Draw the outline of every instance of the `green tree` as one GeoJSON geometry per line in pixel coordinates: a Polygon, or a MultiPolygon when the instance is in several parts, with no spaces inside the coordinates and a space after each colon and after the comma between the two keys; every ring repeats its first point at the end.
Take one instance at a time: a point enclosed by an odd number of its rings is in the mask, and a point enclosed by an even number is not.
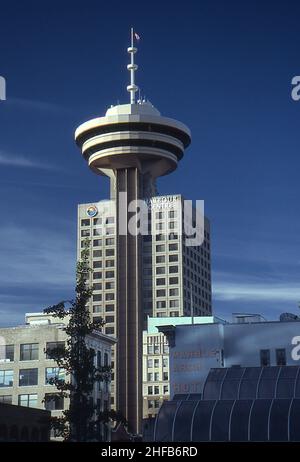
{"type": "Polygon", "coordinates": [[[65,441],[83,442],[88,441],[100,441],[100,425],[106,426],[111,421],[126,423],[120,413],[112,410],[101,411],[93,401],[92,395],[95,383],[110,381],[111,371],[110,366],[95,366],[95,352],[88,347],[86,342],[87,336],[100,330],[104,324],[103,320],[92,322],[87,307],[87,303],[92,294],[92,288],[88,286],[89,275],[92,271],[89,264],[90,240],[85,240],[81,256],[81,260],[77,262],[76,275],[76,296],[74,300],[63,301],[44,310],[43,312],[59,319],[66,319],[66,327],[63,328],[67,335],[66,347],[53,349],[46,351],[49,356],[54,359],[59,367],[64,369],[67,380],[62,380],[56,377],[49,380],[50,384],[55,385],[57,390],[51,394],[45,395],[45,401],[69,398],[70,402],[69,409],[63,411],[61,417],[51,417],[51,425],[57,436],[62,436],[65,441]]]}

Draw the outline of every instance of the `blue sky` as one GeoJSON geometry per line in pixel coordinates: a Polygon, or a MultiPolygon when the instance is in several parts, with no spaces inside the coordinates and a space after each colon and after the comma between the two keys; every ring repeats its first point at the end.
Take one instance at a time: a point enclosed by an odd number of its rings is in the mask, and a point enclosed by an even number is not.
{"type": "Polygon", "coordinates": [[[259,312],[269,319],[276,319],[283,310],[297,312],[300,298],[300,219],[299,215],[300,171],[300,103],[291,99],[291,78],[300,74],[300,4],[295,1],[195,1],[103,2],[88,0],[84,2],[33,1],[7,2],[1,6],[0,51],[0,74],[7,80],[7,101],[0,103],[0,285],[0,324],[4,325],[22,322],[24,313],[41,309],[73,294],[76,251],[76,204],[108,197],[108,181],[90,173],[73,140],[75,127],[89,118],[103,115],[110,104],[127,102],[127,48],[131,24],[140,35],[137,82],[146,96],[164,115],[180,119],[191,128],[193,141],[177,171],[158,182],[160,194],[181,193],[191,199],[204,199],[212,230],[213,302],[215,314],[227,318],[235,311],[259,312]]]}

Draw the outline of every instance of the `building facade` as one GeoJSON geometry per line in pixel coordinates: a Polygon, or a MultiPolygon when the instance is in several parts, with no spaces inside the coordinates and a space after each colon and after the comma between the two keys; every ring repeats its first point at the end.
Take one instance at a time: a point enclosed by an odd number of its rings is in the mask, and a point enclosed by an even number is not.
{"type": "MultiPolygon", "coordinates": [[[[45,396],[54,393],[55,386],[49,383],[50,379],[56,377],[63,380],[70,380],[62,368],[57,367],[56,363],[46,351],[60,347],[64,347],[67,337],[63,329],[65,324],[56,322],[53,317],[39,313],[31,313],[26,315],[26,325],[0,329],[0,402],[51,411],[52,416],[60,416],[63,410],[68,409],[69,399],[60,397],[56,400],[44,402],[45,396]]],[[[116,342],[113,338],[100,333],[95,333],[88,336],[87,345],[95,351],[95,360],[102,365],[111,365],[111,347],[116,342]]],[[[101,410],[110,409],[110,385],[104,382],[99,386],[95,386],[93,396],[94,402],[101,410]]],[[[104,441],[108,436],[106,430],[102,428],[104,441]]]]}
{"type": "Polygon", "coordinates": [[[159,326],[175,326],[195,323],[198,324],[225,323],[220,318],[209,316],[200,316],[190,317],[185,316],[181,317],[152,317],[147,319],[147,329],[143,333],[143,419],[154,418],[163,402],[170,399],[170,382],[169,377],[170,373],[169,366],[169,346],[167,337],[161,332],[159,332],[159,326]]]}
{"type": "Polygon", "coordinates": [[[202,394],[205,381],[209,370],[213,368],[249,367],[294,366],[300,364],[300,321],[268,321],[254,322],[248,322],[198,324],[173,326],[167,325],[157,328],[167,336],[170,350],[169,360],[170,386],[170,395],[171,399],[178,394],[202,394]]]}

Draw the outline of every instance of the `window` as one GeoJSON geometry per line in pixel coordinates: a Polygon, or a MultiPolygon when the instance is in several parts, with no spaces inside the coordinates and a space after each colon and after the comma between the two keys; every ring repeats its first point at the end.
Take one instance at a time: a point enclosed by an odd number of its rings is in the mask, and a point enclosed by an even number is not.
{"type": "Polygon", "coordinates": [[[153,359],[148,359],[147,362],[147,366],[148,368],[152,368],[153,366],[153,359]]]}
{"type": "Polygon", "coordinates": [[[0,359],[1,363],[4,359],[7,362],[13,362],[14,360],[14,345],[0,345],[0,359]]]}
{"type": "Polygon", "coordinates": [[[165,344],[163,346],[163,352],[164,354],[168,354],[169,352],[169,346],[165,344]]]}
{"type": "Polygon", "coordinates": [[[13,370],[0,370],[0,387],[12,387],[13,385],[13,370]]]}
{"type": "Polygon", "coordinates": [[[157,381],[155,382],[159,381],[159,372],[155,372],[154,375],[154,381],[157,381]]]}
{"type": "Polygon", "coordinates": [[[156,308],[159,309],[166,308],[166,301],[157,301],[156,304],[156,308]]]}
{"type": "Polygon", "coordinates": [[[113,335],[114,333],[114,327],[106,327],[105,329],[105,333],[109,335],[113,335]]]}
{"type": "Polygon", "coordinates": [[[114,233],[114,228],[106,228],[106,234],[109,235],[115,234],[114,233]]]}
{"type": "Polygon", "coordinates": [[[159,354],[160,352],[160,350],[159,345],[155,344],[157,345],[154,345],[154,354],[159,354]]]}
{"type": "Polygon", "coordinates": [[[0,395],[0,403],[11,404],[12,404],[12,395],[0,395]]]}
{"type": "Polygon", "coordinates": [[[114,265],[114,260],[106,260],[106,267],[113,267],[114,265]]]}
{"type": "Polygon", "coordinates": [[[106,224],[113,224],[115,220],[114,221],[114,217],[107,217],[106,220],[106,224]]]}
{"type": "Polygon", "coordinates": [[[163,361],[163,367],[167,367],[168,365],[168,358],[165,358],[164,356],[163,361]]]}
{"type": "Polygon", "coordinates": [[[168,372],[163,372],[163,381],[168,381],[168,372]]]}
{"type": "Polygon", "coordinates": [[[260,360],[261,366],[270,366],[270,350],[266,349],[264,350],[260,350],[260,360]]]}
{"type": "Polygon", "coordinates": [[[93,290],[96,291],[102,290],[102,284],[100,283],[94,283],[93,286],[93,290]]]}
{"type": "Polygon", "coordinates": [[[105,278],[108,278],[106,279],[110,278],[114,278],[114,271],[106,271],[105,274],[105,278]]]}
{"type": "Polygon", "coordinates": [[[94,226],[101,225],[102,223],[102,218],[94,218],[93,222],[94,226]]]}
{"type": "Polygon", "coordinates": [[[102,301],[102,294],[94,294],[93,297],[93,301],[102,301]]]}
{"type": "Polygon", "coordinates": [[[170,266],[169,269],[169,273],[177,273],[178,271],[178,266],[170,266]]]}
{"type": "Polygon", "coordinates": [[[63,368],[55,367],[45,368],[45,384],[52,385],[51,380],[51,379],[65,380],[65,372],[63,368]]]}
{"type": "Polygon", "coordinates": [[[53,359],[53,355],[51,353],[53,350],[53,353],[59,352],[63,353],[65,348],[65,342],[61,341],[57,341],[59,342],[47,342],[46,347],[46,358],[49,359],[53,359]]]}
{"type": "Polygon", "coordinates": [[[102,262],[101,260],[99,261],[94,261],[93,264],[93,268],[102,268],[102,262]]]}
{"type": "Polygon", "coordinates": [[[177,311],[171,311],[170,313],[170,317],[179,317],[179,312],[177,311]]]}
{"type": "Polygon", "coordinates": [[[165,252],[165,245],[156,245],[156,252],[165,252]]]}
{"type": "Polygon", "coordinates": [[[171,288],[173,289],[169,289],[169,295],[172,296],[178,296],[179,294],[179,288],[171,288]]]}
{"type": "Polygon", "coordinates": [[[64,408],[64,397],[63,397],[58,394],[45,394],[45,409],[49,411],[59,410],[63,410],[64,408]]]}
{"type": "Polygon", "coordinates": [[[147,376],[147,381],[151,382],[152,380],[153,382],[153,373],[148,373],[147,376]]]}
{"type": "Polygon", "coordinates": [[[159,234],[157,235],[156,236],[156,241],[164,241],[165,239],[165,235],[163,234],[159,234]]]}
{"type": "Polygon", "coordinates": [[[33,408],[37,407],[37,394],[23,394],[18,396],[18,404],[21,406],[29,407],[33,407],[33,408]]]}
{"type": "Polygon", "coordinates": [[[114,256],[115,252],[113,248],[109,249],[106,249],[105,254],[107,256],[114,256]]]}
{"type": "Polygon", "coordinates": [[[93,253],[93,257],[97,258],[102,257],[102,250],[94,250],[93,253]]]}
{"type": "Polygon", "coordinates": [[[38,384],[38,369],[36,368],[32,369],[20,369],[19,374],[19,386],[33,386],[38,384]]]}
{"type": "Polygon", "coordinates": [[[285,366],[286,364],[286,350],[284,349],[276,349],[276,364],[279,366],[285,366]]]}
{"type": "Polygon", "coordinates": [[[113,281],[109,282],[106,282],[105,285],[105,289],[109,289],[110,290],[115,289],[115,282],[113,281]]]}
{"type": "Polygon", "coordinates": [[[156,274],[165,274],[165,267],[163,266],[161,267],[156,267],[156,274]]]}
{"type": "Polygon", "coordinates": [[[157,368],[159,367],[159,359],[155,358],[157,359],[154,359],[154,367],[157,368]]]}
{"type": "Polygon", "coordinates": [[[169,211],[168,216],[169,214],[169,218],[176,218],[177,216],[177,212],[175,211],[169,211]]]}
{"type": "Polygon", "coordinates": [[[153,354],[154,352],[154,346],[152,345],[148,345],[147,348],[147,354],[153,354]]]}
{"type": "Polygon", "coordinates": [[[102,312],[102,305],[93,305],[93,313],[98,313],[102,312]]]}
{"type": "Polygon", "coordinates": [[[156,281],[156,285],[165,285],[165,278],[157,278],[156,281]]]}
{"type": "Polygon", "coordinates": [[[85,230],[81,230],[81,237],[89,237],[90,235],[90,230],[88,229],[83,229],[85,230]]]}
{"type": "Polygon", "coordinates": [[[153,387],[152,386],[148,386],[148,395],[153,395],[153,387]]]}
{"type": "Polygon", "coordinates": [[[94,280],[101,279],[102,277],[102,272],[94,272],[93,274],[93,278],[94,280]]]}
{"type": "Polygon", "coordinates": [[[164,289],[160,289],[156,291],[156,296],[159,297],[165,297],[166,293],[166,290],[164,289]]]}
{"type": "Polygon", "coordinates": [[[93,242],[93,246],[96,247],[101,246],[102,244],[102,239],[94,239],[93,242]]]}
{"type": "Polygon", "coordinates": [[[115,309],[115,305],[113,304],[109,304],[105,305],[105,311],[108,312],[113,312],[115,309]]]}
{"type": "Polygon", "coordinates": [[[89,226],[90,224],[90,220],[88,219],[82,219],[81,222],[81,226],[89,226]]]}
{"type": "Polygon", "coordinates": [[[93,236],[102,236],[102,228],[94,228],[93,231],[93,236]]]}
{"type": "Polygon", "coordinates": [[[177,251],[178,249],[178,244],[176,243],[171,243],[173,244],[169,244],[169,251],[177,251]]]}
{"type": "Polygon", "coordinates": [[[169,255],[169,262],[177,262],[178,260],[178,254],[173,254],[169,255]]]}
{"type": "Polygon", "coordinates": [[[114,300],[115,296],[114,293],[106,293],[105,296],[105,300],[107,301],[114,300]]]}
{"type": "Polygon", "coordinates": [[[156,263],[165,263],[165,256],[163,255],[158,255],[160,256],[156,256],[156,263]]]}
{"type": "Polygon", "coordinates": [[[106,323],[113,323],[114,321],[114,316],[106,316],[105,319],[106,323]]]}
{"type": "Polygon", "coordinates": [[[115,241],[115,239],[113,238],[106,238],[105,243],[107,245],[114,245],[115,241]]]}
{"type": "Polygon", "coordinates": [[[24,344],[20,345],[20,361],[33,360],[38,360],[39,353],[38,355],[39,344],[38,343],[34,343],[32,344],[24,344]]]}
{"type": "Polygon", "coordinates": [[[156,215],[156,219],[163,219],[164,215],[163,212],[156,212],[155,217],[156,215]]]}
{"type": "Polygon", "coordinates": [[[170,277],[169,280],[169,284],[171,285],[178,284],[179,282],[179,281],[178,277],[170,277]]]}
{"type": "Polygon", "coordinates": [[[156,409],[159,408],[160,404],[159,405],[159,400],[155,400],[154,403],[154,405],[156,409]]]}
{"type": "Polygon", "coordinates": [[[101,351],[98,350],[97,353],[97,366],[99,369],[102,365],[102,356],[101,351]]]}
{"type": "Polygon", "coordinates": [[[153,409],[154,407],[154,400],[148,400],[148,409],[153,409]]]}
{"type": "Polygon", "coordinates": [[[157,395],[159,394],[159,386],[154,386],[154,394],[157,395]]]}
{"type": "Polygon", "coordinates": [[[175,308],[179,306],[179,300],[175,299],[177,300],[170,300],[169,303],[169,307],[171,308],[175,308]]]}
{"type": "Polygon", "coordinates": [[[163,394],[168,394],[169,393],[168,389],[168,385],[164,385],[163,388],[163,394]]]}

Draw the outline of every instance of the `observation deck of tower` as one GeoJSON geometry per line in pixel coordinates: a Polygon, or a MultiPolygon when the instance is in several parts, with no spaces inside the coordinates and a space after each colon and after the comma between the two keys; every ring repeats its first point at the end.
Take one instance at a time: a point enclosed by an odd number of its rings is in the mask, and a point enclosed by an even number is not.
{"type": "Polygon", "coordinates": [[[104,116],[92,119],[80,125],[75,132],[75,140],[89,166],[94,173],[110,177],[110,196],[116,203],[117,245],[117,306],[116,310],[117,330],[117,344],[115,377],[117,392],[116,408],[128,419],[131,430],[138,434],[141,430],[142,410],[142,252],[141,235],[119,234],[120,216],[128,222],[132,215],[132,208],[128,213],[128,205],[134,201],[156,195],[156,178],[166,175],[175,170],[191,140],[190,130],[183,124],[173,119],[161,116],[158,110],[148,101],[136,100],[137,85],[135,83],[135,74],[138,68],[134,60],[137,49],[135,45],[135,33],[131,28],[131,43],[127,50],[130,56],[130,63],[127,67],[130,73],[130,83],[127,87],[130,97],[130,103],[110,107],[104,116]],[[120,201],[120,193],[126,193],[126,203],[120,201]]]}

